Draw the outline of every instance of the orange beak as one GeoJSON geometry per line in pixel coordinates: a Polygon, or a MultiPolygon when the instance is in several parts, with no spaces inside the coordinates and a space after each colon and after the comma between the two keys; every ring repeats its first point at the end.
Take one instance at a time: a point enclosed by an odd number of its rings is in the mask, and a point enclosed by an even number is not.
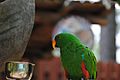
{"type": "Polygon", "coordinates": [[[52,42],[52,46],[55,50],[56,41],[54,39],[52,42]]]}

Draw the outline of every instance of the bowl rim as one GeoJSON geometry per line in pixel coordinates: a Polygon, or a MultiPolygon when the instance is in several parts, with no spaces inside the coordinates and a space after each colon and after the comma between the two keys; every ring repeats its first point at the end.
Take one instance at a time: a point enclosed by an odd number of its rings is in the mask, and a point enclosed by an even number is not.
{"type": "Polygon", "coordinates": [[[30,62],[22,61],[6,61],[5,64],[8,63],[16,63],[27,64],[32,64],[30,65],[34,66],[36,65],[30,62]]]}

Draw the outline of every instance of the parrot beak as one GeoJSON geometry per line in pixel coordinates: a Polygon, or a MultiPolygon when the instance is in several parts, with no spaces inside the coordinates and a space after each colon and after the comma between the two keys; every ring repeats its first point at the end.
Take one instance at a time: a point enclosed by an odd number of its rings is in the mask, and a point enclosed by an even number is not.
{"type": "Polygon", "coordinates": [[[54,39],[52,42],[52,46],[55,50],[56,42],[54,39]]]}

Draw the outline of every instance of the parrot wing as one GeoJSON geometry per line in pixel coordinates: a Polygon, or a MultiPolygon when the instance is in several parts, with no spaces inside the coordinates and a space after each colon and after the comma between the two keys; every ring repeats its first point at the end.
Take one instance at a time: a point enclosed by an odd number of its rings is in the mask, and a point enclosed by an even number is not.
{"type": "Polygon", "coordinates": [[[85,50],[84,55],[85,53],[85,58],[84,62],[86,66],[86,67],[90,74],[90,78],[95,79],[96,79],[96,69],[97,71],[96,66],[96,62],[97,64],[96,57],[95,58],[94,54],[90,49],[86,47],[85,50]]]}
{"type": "Polygon", "coordinates": [[[69,74],[72,76],[79,76],[79,78],[83,76],[87,79],[89,78],[94,79],[96,79],[96,59],[94,55],[90,49],[85,47],[86,46],[82,46],[78,44],[79,42],[75,44],[76,43],[70,42],[69,41],[68,45],[65,46],[60,50],[62,54],[61,53],[61,58],[63,65],[67,72],[67,76],[69,74]],[[83,54],[85,55],[80,55],[83,54]]]}
{"type": "Polygon", "coordinates": [[[89,78],[92,79],[96,79],[96,65],[97,61],[96,63],[96,57],[95,57],[93,52],[87,47],[83,46],[85,45],[81,46],[78,45],[76,49],[76,52],[80,54],[83,54],[81,55],[80,55],[82,60],[80,62],[81,65],[80,65],[83,76],[87,79],[89,78]]]}

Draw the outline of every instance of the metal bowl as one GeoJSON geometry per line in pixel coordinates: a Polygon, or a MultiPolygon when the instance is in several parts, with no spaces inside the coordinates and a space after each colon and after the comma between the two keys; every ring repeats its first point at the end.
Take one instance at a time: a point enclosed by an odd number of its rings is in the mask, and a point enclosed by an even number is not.
{"type": "Polygon", "coordinates": [[[27,62],[22,62],[12,61],[8,61],[10,62],[6,62],[5,67],[6,80],[7,79],[14,79],[12,80],[17,79],[25,79],[30,80],[32,76],[34,67],[34,64],[27,62]]]}

